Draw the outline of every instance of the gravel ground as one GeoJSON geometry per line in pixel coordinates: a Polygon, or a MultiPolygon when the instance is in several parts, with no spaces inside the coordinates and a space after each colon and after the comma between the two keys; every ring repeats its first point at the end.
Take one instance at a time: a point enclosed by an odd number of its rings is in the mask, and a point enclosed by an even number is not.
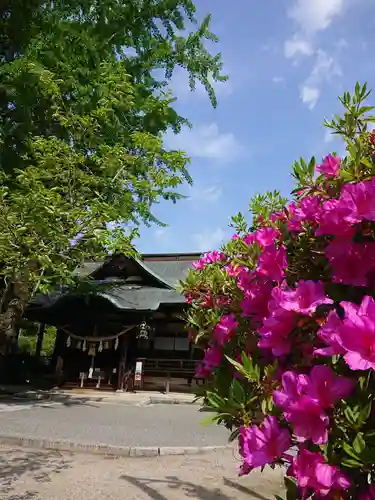
{"type": "Polygon", "coordinates": [[[236,473],[238,461],[230,450],[215,452],[202,456],[185,456],[149,458],[108,458],[85,455],[74,455],[66,453],[27,450],[18,448],[0,447],[0,499],[5,500],[187,500],[262,500],[272,499],[274,494],[283,495],[281,472],[266,469],[262,475],[255,471],[249,477],[237,478],[236,473]]]}
{"type": "Polygon", "coordinates": [[[193,405],[158,405],[141,407],[109,404],[88,403],[84,404],[76,404],[68,407],[60,404],[53,403],[44,405],[34,404],[29,407],[25,404],[0,407],[0,435],[9,436],[72,441],[88,444],[100,444],[124,446],[156,446],[160,447],[177,446],[218,446],[227,444],[228,433],[225,428],[213,425],[203,427],[200,423],[207,414],[198,413],[198,407],[193,405]]]}

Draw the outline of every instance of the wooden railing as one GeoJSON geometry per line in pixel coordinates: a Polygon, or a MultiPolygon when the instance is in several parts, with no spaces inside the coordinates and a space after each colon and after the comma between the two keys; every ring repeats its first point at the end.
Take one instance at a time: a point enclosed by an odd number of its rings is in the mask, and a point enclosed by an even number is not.
{"type": "Polygon", "coordinates": [[[188,376],[194,377],[198,361],[194,360],[186,359],[145,359],[144,371],[145,375],[150,374],[156,375],[158,372],[162,375],[168,375],[176,377],[181,376],[190,377],[188,376]]]}
{"type": "Polygon", "coordinates": [[[170,382],[170,378],[184,378],[191,382],[195,378],[195,374],[198,361],[189,359],[146,359],[144,366],[144,376],[160,376],[166,378],[165,385],[165,390],[167,394],[169,392],[170,382]]]}

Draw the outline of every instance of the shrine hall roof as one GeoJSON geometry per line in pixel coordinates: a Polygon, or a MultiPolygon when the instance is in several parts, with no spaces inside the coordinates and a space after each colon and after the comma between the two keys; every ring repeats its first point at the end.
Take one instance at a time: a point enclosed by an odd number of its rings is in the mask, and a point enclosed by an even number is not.
{"type": "MultiPolygon", "coordinates": [[[[128,259],[123,257],[121,262],[125,264],[123,274],[115,276],[113,269],[118,271],[118,265],[112,263],[117,259],[110,259],[105,262],[88,262],[76,271],[80,276],[93,278],[88,282],[94,285],[103,285],[102,292],[99,287],[95,295],[119,311],[156,311],[161,305],[184,304],[185,299],[176,289],[179,281],[185,278],[194,261],[198,259],[200,254],[151,254],[145,255],[140,259],[128,259]],[[128,282],[138,272],[144,282],[128,282]],[[132,274],[131,278],[126,274],[132,274]]],[[[51,314],[58,309],[65,309],[71,301],[76,299],[76,293],[62,289],[47,295],[38,295],[30,302],[27,316],[37,316],[38,312],[51,314]]]]}

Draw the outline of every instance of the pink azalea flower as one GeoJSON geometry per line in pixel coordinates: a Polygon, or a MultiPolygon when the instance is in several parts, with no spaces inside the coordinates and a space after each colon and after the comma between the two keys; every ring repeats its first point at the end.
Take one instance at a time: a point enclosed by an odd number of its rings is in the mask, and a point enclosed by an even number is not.
{"type": "Polygon", "coordinates": [[[293,233],[295,232],[299,232],[302,230],[302,226],[301,222],[298,217],[296,218],[295,219],[295,215],[297,208],[297,206],[295,202],[290,202],[286,210],[287,212],[288,222],[287,226],[289,231],[293,233]]]}
{"type": "Polygon", "coordinates": [[[371,485],[365,492],[360,495],[358,500],[375,500],[375,485],[371,485]]]}
{"type": "Polygon", "coordinates": [[[256,277],[255,273],[242,266],[237,266],[236,269],[236,274],[233,276],[237,278],[237,285],[239,289],[245,293],[252,288],[254,283],[255,283],[256,277]]]}
{"type": "Polygon", "coordinates": [[[368,274],[375,268],[375,243],[371,242],[363,243],[356,243],[351,241],[347,241],[339,239],[335,239],[325,248],[325,254],[332,269],[332,282],[355,286],[369,286],[368,274]]]}
{"type": "Polygon", "coordinates": [[[268,303],[272,290],[272,283],[261,277],[257,279],[253,277],[247,287],[243,285],[242,289],[244,293],[244,298],[241,304],[241,315],[244,317],[250,317],[257,321],[261,321],[264,317],[268,315],[268,303]]]}
{"type": "Polygon", "coordinates": [[[371,369],[375,370],[375,303],[373,297],[365,296],[359,308],[353,307],[352,303],[344,302],[340,303],[345,312],[345,318],[339,332],[339,341],[341,345],[347,352],[344,357],[346,362],[352,370],[366,370],[371,369]]]}
{"type": "Polygon", "coordinates": [[[271,245],[274,245],[275,241],[279,238],[280,234],[280,230],[276,228],[270,227],[266,227],[268,228],[264,228],[258,229],[254,234],[253,232],[254,238],[254,242],[256,242],[260,247],[261,248],[265,248],[271,245]]]}
{"type": "Polygon", "coordinates": [[[201,270],[202,269],[207,265],[225,261],[226,257],[224,253],[217,250],[215,250],[207,253],[197,261],[193,263],[193,267],[197,270],[201,270]]]}
{"type": "Polygon", "coordinates": [[[326,323],[319,329],[317,333],[318,337],[326,343],[327,347],[320,348],[314,350],[314,355],[324,356],[328,356],[330,357],[337,354],[345,354],[345,350],[340,343],[339,330],[342,326],[342,322],[335,311],[330,311],[327,317],[326,323]]]}
{"type": "Polygon", "coordinates": [[[321,201],[322,201],[319,196],[315,196],[309,195],[301,199],[298,206],[294,209],[294,212],[290,220],[294,222],[302,222],[307,221],[316,222],[320,214],[322,208],[321,201]]]}
{"type": "Polygon", "coordinates": [[[331,178],[338,177],[339,175],[341,160],[339,157],[336,157],[331,154],[329,154],[323,159],[323,163],[316,166],[316,171],[320,173],[325,175],[326,177],[331,178]]]}
{"type": "Polygon", "coordinates": [[[353,381],[347,378],[336,375],[329,366],[317,365],[312,368],[308,378],[304,379],[308,382],[304,387],[304,393],[318,403],[323,408],[328,408],[333,407],[335,403],[348,396],[352,391],[354,387],[353,381]]]}
{"type": "Polygon", "coordinates": [[[303,442],[310,439],[314,444],[325,444],[328,440],[328,433],[329,419],[318,402],[307,396],[301,396],[298,400],[288,405],[287,411],[283,412],[285,417],[293,426],[293,431],[299,442],[303,442]]]}
{"type": "Polygon", "coordinates": [[[215,341],[221,346],[224,346],[233,336],[238,326],[238,322],[237,322],[235,314],[231,314],[227,315],[223,315],[220,319],[218,323],[214,328],[213,333],[215,341]]]}
{"type": "Polygon", "coordinates": [[[333,301],[325,295],[324,286],[322,282],[317,282],[309,280],[305,281],[302,280],[298,282],[297,287],[293,290],[282,291],[279,296],[279,306],[288,311],[293,311],[300,314],[311,316],[315,313],[316,309],[319,305],[333,303],[333,301]]]}
{"type": "Polygon", "coordinates": [[[346,221],[345,217],[350,213],[349,209],[341,204],[339,200],[329,200],[324,202],[318,218],[318,227],[314,233],[318,236],[325,235],[344,236],[351,238],[355,235],[356,230],[350,222],[346,221]]]}
{"type": "Polygon", "coordinates": [[[344,473],[342,473],[338,467],[327,464],[323,456],[318,453],[312,452],[306,449],[301,449],[298,454],[294,459],[289,474],[296,478],[298,486],[303,490],[311,489],[319,495],[324,496],[328,495],[333,490],[348,489],[351,485],[350,481],[344,473]]]}
{"type": "Polygon", "coordinates": [[[218,367],[222,361],[223,357],[223,354],[220,348],[210,345],[204,350],[204,357],[202,362],[197,368],[196,377],[201,378],[205,378],[209,377],[212,373],[214,369],[218,367]]]}
{"type": "Polygon", "coordinates": [[[375,182],[372,178],[372,180],[360,182],[356,184],[346,184],[343,188],[340,197],[340,205],[349,210],[349,214],[346,216],[346,220],[352,223],[357,223],[363,220],[375,221],[375,182]]]}
{"type": "Polygon", "coordinates": [[[233,277],[237,277],[243,274],[249,275],[247,274],[249,273],[248,269],[242,266],[236,264],[230,263],[229,264],[225,266],[225,270],[229,276],[233,277]]]}
{"type": "Polygon", "coordinates": [[[302,396],[303,392],[303,388],[306,382],[304,375],[300,375],[295,372],[291,371],[283,372],[282,379],[282,390],[275,390],[273,393],[273,397],[274,403],[284,411],[288,411],[290,405],[298,400],[302,396]]]}
{"type": "Polygon", "coordinates": [[[279,221],[287,221],[287,214],[285,210],[277,212],[276,212],[272,214],[271,215],[269,218],[271,222],[275,223],[279,221]]]}
{"type": "Polygon", "coordinates": [[[254,468],[259,467],[276,462],[291,446],[291,441],[289,431],[280,427],[275,416],[267,416],[264,420],[260,427],[255,426],[246,427],[242,426],[240,430],[240,436],[239,440],[240,448],[240,453],[243,457],[244,463],[241,469],[242,474],[248,473],[254,468]]]}
{"type": "Polygon", "coordinates": [[[278,250],[274,246],[270,246],[265,248],[265,249],[260,256],[259,259],[257,271],[262,275],[268,278],[273,281],[281,281],[285,276],[285,271],[287,267],[287,257],[286,248],[282,245],[278,250]]]}
{"type": "Polygon", "coordinates": [[[295,326],[296,322],[296,315],[292,312],[286,311],[280,308],[273,312],[273,314],[264,320],[263,325],[259,330],[260,338],[258,346],[264,349],[271,349],[274,356],[282,356],[288,354],[291,350],[291,341],[287,338],[295,326]]]}

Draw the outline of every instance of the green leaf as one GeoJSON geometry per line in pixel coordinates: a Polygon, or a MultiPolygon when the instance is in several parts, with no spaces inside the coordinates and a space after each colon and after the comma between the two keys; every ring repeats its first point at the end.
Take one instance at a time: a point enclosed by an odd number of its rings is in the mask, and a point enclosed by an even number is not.
{"type": "Polygon", "coordinates": [[[242,385],[237,379],[233,379],[232,384],[231,382],[230,394],[231,398],[236,402],[242,405],[244,405],[246,401],[246,394],[244,389],[242,385]]]}
{"type": "Polygon", "coordinates": [[[365,448],[366,446],[365,440],[364,439],[362,433],[358,433],[356,437],[353,442],[353,448],[355,452],[359,455],[360,455],[365,448]]]}
{"type": "Polygon", "coordinates": [[[210,406],[215,409],[220,409],[224,407],[226,403],[225,399],[213,392],[207,392],[206,395],[207,400],[210,406]]]}
{"type": "Polygon", "coordinates": [[[361,462],[361,459],[358,454],[348,443],[344,442],[342,443],[342,447],[346,454],[348,455],[353,459],[359,462],[361,462]]]}
{"type": "Polygon", "coordinates": [[[240,429],[239,428],[235,428],[231,433],[228,440],[229,442],[233,442],[238,439],[240,433],[240,429]]]}
{"type": "Polygon", "coordinates": [[[205,418],[201,421],[200,420],[200,425],[204,426],[208,426],[212,425],[216,423],[219,417],[216,413],[216,415],[210,415],[205,418]]]}
{"type": "Polygon", "coordinates": [[[297,484],[295,480],[285,475],[284,479],[284,483],[286,490],[286,500],[295,500],[299,498],[298,493],[298,488],[297,484]]]}

